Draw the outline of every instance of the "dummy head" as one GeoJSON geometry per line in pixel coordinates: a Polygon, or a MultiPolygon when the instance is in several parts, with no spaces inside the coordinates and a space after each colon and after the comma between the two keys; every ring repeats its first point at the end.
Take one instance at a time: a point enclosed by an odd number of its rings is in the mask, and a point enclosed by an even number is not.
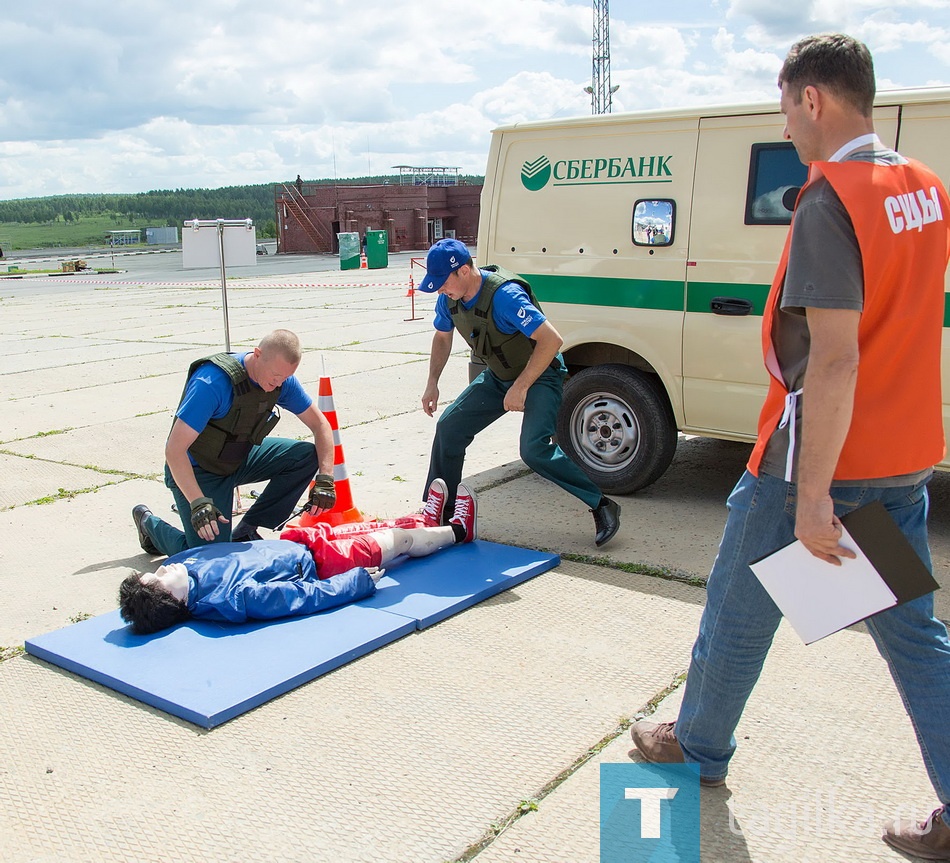
{"type": "Polygon", "coordinates": [[[134,632],[141,635],[150,634],[175,625],[190,618],[187,602],[189,583],[186,569],[181,563],[162,566],[154,573],[132,573],[121,582],[119,592],[119,606],[121,617],[132,626],[134,632]]]}

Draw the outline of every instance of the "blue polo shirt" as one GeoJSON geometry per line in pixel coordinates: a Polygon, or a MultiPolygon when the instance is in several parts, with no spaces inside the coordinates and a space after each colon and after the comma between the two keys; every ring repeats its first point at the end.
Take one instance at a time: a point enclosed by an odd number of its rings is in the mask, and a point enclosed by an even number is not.
{"type": "MultiPolygon", "coordinates": [[[[503,333],[510,334],[520,331],[529,338],[546,319],[542,312],[531,302],[526,291],[518,283],[508,282],[499,287],[495,292],[492,303],[492,314],[496,327],[503,333]]],[[[437,298],[435,309],[434,328],[443,332],[450,332],[453,328],[452,318],[448,308],[448,298],[440,293],[437,298]]],[[[471,301],[461,303],[467,311],[475,305],[480,294],[480,290],[471,301]]],[[[486,276],[482,271],[483,284],[486,276]]]]}
{"type": "MultiPolygon", "coordinates": [[[[184,395],[175,415],[196,432],[201,433],[211,419],[219,419],[227,415],[233,403],[233,387],[230,377],[215,364],[209,362],[201,365],[189,379],[184,395]]],[[[312,405],[312,400],[295,376],[289,376],[282,385],[277,404],[298,416],[312,405]]],[[[240,355],[232,354],[243,366],[248,352],[240,355]]],[[[251,380],[251,386],[259,386],[251,380]]]]}

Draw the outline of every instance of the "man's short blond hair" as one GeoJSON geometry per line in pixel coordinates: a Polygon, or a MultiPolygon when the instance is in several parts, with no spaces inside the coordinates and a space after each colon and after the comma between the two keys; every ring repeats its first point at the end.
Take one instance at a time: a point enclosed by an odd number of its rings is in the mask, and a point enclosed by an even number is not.
{"type": "Polygon", "coordinates": [[[287,362],[293,364],[300,364],[302,353],[299,339],[297,335],[291,331],[284,329],[277,329],[265,336],[261,341],[259,345],[262,355],[269,356],[277,355],[287,362]]]}

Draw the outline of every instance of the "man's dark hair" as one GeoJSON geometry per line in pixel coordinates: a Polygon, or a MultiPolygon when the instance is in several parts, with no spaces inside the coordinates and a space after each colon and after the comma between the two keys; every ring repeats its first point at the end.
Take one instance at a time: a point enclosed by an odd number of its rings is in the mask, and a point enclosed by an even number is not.
{"type": "Polygon", "coordinates": [[[119,590],[119,608],[122,619],[131,624],[133,632],[140,635],[150,634],[190,619],[191,615],[185,602],[174,597],[167,591],[153,583],[143,584],[140,579],[141,573],[133,572],[121,582],[119,590]]]}
{"type": "Polygon", "coordinates": [[[785,83],[796,104],[800,104],[804,88],[808,86],[822,87],[849,103],[865,117],[871,116],[876,87],[872,57],[866,45],[850,36],[839,34],[807,36],[793,45],[788,54],[778,78],[779,87],[785,83]]]}

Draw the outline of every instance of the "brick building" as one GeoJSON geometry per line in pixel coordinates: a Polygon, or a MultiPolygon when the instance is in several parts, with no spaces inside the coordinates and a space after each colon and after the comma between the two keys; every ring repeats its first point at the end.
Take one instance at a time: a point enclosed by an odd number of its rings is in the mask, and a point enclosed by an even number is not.
{"type": "Polygon", "coordinates": [[[475,245],[482,185],[460,184],[451,169],[413,168],[407,166],[397,166],[400,170],[400,184],[366,186],[309,184],[305,182],[275,185],[275,203],[279,253],[334,253],[338,252],[337,233],[356,232],[362,236],[366,230],[387,230],[390,252],[424,250],[442,236],[454,236],[468,244],[475,245]]]}

